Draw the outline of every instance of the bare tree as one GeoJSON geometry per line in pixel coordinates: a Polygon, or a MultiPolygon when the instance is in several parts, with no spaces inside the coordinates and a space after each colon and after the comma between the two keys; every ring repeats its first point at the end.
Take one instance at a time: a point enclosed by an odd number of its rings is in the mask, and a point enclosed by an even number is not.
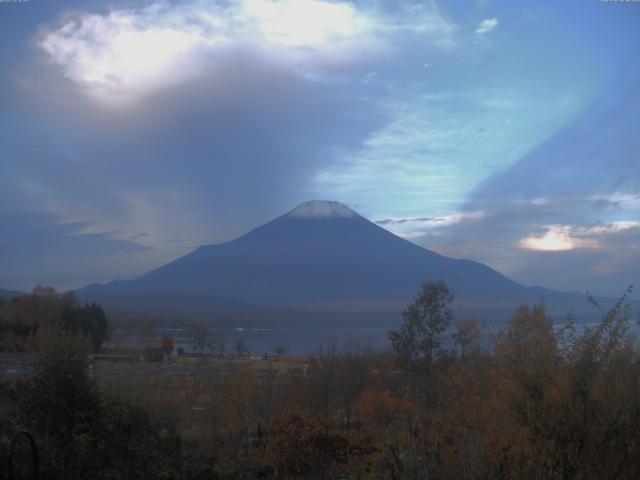
{"type": "Polygon", "coordinates": [[[245,344],[242,340],[236,340],[234,347],[235,352],[237,357],[239,358],[243,355],[248,353],[248,350],[245,344]]]}
{"type": "Polygon", "coordinates": [[[224,336],[219,332],[212,332],[210,340],[208,347],[214,354],[221,356],[225,354],[226,344],[224,336]]]}
{"type": "Polygon", "coordinates": [[[192,324],[187,329],[187,339],[194,353],[199,352],[201,355],[205,349],[211,349],[214,337],[208,327],[202,325],[192,324]]]}
{"type": "Polygon", "coordinates": [[[279,357],[280,357],[287,353],[287,348],[283,345],[277,345],[273,347],[273,349],[274,353],[279,357]]]}

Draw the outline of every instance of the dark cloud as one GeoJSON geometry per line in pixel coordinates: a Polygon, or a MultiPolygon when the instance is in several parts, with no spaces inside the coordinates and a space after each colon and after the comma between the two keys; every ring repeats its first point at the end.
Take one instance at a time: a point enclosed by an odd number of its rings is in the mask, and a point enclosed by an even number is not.
{"type": "MultiPolygon", "coordinates": [[[[96,228],[121,230],[131,238],[160,247],[163,241],[179,235],[194,245],[224,241],[238,235],[291,207],[291,198],[302,195],[311,176],[339,150],[352,148],[383,120],[372,104],[362,105],[349,82],[309,80],[272,65],[261,64],[251,58],[234,58],[217,74],[147,98],[134,109],[106,110],[95,106],[62,79],[51,81],[47,88],[36,90],[28,83],[19,83],[20,94],[7,99],[8,108],[0,122],[11,126],[0,131],[0,139],[10,160],[0,181],[1,211],[7,212],[54,212],[66,219],[90,220],[96,228]],[[149,238],[136,237],[140,230],[149,233],[149,238]]],[[[168,252],[162,261],[174,259],[168,252]]],[[[57,79],[50,71],[46,78],[57,79]]]]}
{"type": "Polygon", "coordinates": [[[138,268],[143,268],[153,261],[154,253],[152,249],[128,240],[118,240],[108,233],[80,233],[89,226],[82,223],[63,223],[59,217],[44,214],[20,215],[0,215],[0,285],[7,285],[28,291],[37,283],[67,288],[77,287],[95,280],[104,280],[125,276],[130,272],[123,266],[129,263],[138,268]],[[100,272],[104,277],[96,279],[96,272],[100,272]]]}
{"type": "MultiPolygon", "coordinates": [[[[76,252],[79,242],[94,239],[91,248],[112,249],[112,265],[85,262],[73,285],[143,272],[150,255],[135,263],[121,251],[138,243],[153,247],[156,265],[174,259],[191,247],[226,241],[291,208],[292,197],[303,200],[310,178],[340,152],[354,148],[384,120],[375,103],[359,100],[359,72],[349,81],[346,70],[364,68],[355,62],[330,75],[304,75],[280,62],[273,62],[241,46],[217,57],[198,60],[209,67],[188,82],[151,92],[134,104],[110,108],[90,98],[38,49],[33,21],[18,15],[13,29],[5,31],[7,43],[16,42],[13,52],[2,47],[0,139],[3,150],[0,179],[0,215],[21,215],[38,222],[43,243],[51,236],[50,249],[57,245],[56,258],[76,252]],[[130,242],[112,239],[110,235],[76,236],[70,227],[92,231],[116,231],[130,242]],[[84,221],[83,225],[68,223],[63,232],[56,222],[84,221]]],[[[30,271],[35,278],[62,285],[70,283],[72,267],[59,268],[28,254],[29,241],[10,255],[25,265],[0,281],[2,285],[24,287],[30,271]]],[[[62,12],[58,4],[34,19],[50,22],[52,13],[62,12]]],[[[17,238],[20,227],[26,236],[26,223],[16,223],[13,238],[17,238]]],[[[68,264],[80,264],[78,257],[66,257],[68,264]]]]}
{"type": "Polygon", "coordinates": [[[590,220],[599,213],[605,218],[607,212],[595,209],[596,203],[585,201],[582,210],[577,201],[572,205],[565,199],[558,199],[557,203],[550,199],[546,205],[521,204],[517,205],[507,205],[473,221],[465,221],[433,231],[428,235],[416,239],[416,243],[456,258],[471,258],[486,263],[512,278],[528,285],[538,285],[568,291],[581,291],[590,290],[600,294],[617,295],[629,285],[640,285],[640,228],[630,228],[616,232],[607,222],[590,220]],[[572,238],[576,243],[576,249],[568,251],[543,251],[525,250],[518,245],[522,239],[532,234],[543,234],[550,225],[565,226],[572,230],[572,238]],[[611,231],[608,233],[591,233],[599,229],[611,231]]]}
{"type": "Polygon", "coordinates": [[[139,234],[130,236],[127,239],[131,241],[139,240],[144,238],[150,236],[150,234],[145,232],[139,234]]]}

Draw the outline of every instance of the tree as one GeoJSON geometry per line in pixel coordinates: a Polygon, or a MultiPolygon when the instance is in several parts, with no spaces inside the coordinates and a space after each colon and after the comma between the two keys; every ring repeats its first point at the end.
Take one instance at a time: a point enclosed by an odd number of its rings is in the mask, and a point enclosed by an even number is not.
{"type": "Polygon", "coordinates": [[[241,441],[245,455],[248,456],[251,439],[251,433],[256,423],[256,412],[255,405],[257,398],[257,385],[254,368],[250,366],[245,366],[234,373],[230,380],[228,393],[226,417],[230,431],[238,435],[241,441]]]}
{"type": "MultiPolygon", "coordinates": [[[[65,328],[48,328],[32,377],[8,387],[8,391],[0,384],[0,447],[7,433],[13,433],[18,425],[33,432],[39,447],[43,477],[54,479],[80,480],[87,479],[104,480],[118,478],[136,479],[160,478],[177,478],[173,473],[173,461],[179,453],[180,445],[171,424],[152,416],[146,408],[133,402],[104,394],[99,389],[89,370],[87,353],[92,349],[89,341],[80,335],[71,335],[65,328]],[[11,417],[16,419],[15,425],[7,424],[3,417],[8,396],[11,417]]],[[[0,448],[0,461],[3,456],[0,448]]]]}
{"type": "Polygon", "coordinates": [[[173,337],[169,336],[163,336],[161,344],[161,348],[166,352],[170,354],[173,351],[175,344],[173,337]]]}
{"type": "Polygon", "coordinates": [[[373,472],[388,472],[388,475],[381,478],[432,478],[425,474],[424,467],[420,465],[424,454],[418,446],[419,425],[423,422],[420,416],[420,407],[410,400],[399,398],[391,392],[368,389],[362,393],[358,401],[358,412],[363,425],[363,430],[369,438],[369,447],[368,462],[372,464],[373,472]]]}
{"type": "Polygon", "coordinates": [[[97,415],[99,394],[94,380],[89,375],[86,343],[78,336],[71,336],[64,330],[52,328],[47,331],[47,340],[42,344],[41,354],[35,366],[33,377],[23,387],[20,393],[21,399],[19,406],[21,419],[30,429],[41,434],[45,439],[45,449],[50,455],[52,467],[61,472],[64,478],[75,478],[75,471],[78,467],[73,451],[81,448],[82,433],[86,432],[87,426],[97,415]]]}
{"type": "MultiPolygon", "coordinates": [[[[80,307],[74,293],[70,291],[60,295],[51,287],[37,286],[30,295],[17,298],[5,307],[1,316],[5,318],[4,322],[16,340],[17,348],[26,348],[32,339],[43,329],[60,328],[72,336],[76,334],[92,338],[94,350],[98,350],[107,338],[108,334],[108,320],[103,308],[93,302],[80,307]]],[[[0,324],[4,323],[0,317],[0,324]]]]}
{"type": "Polygon", "coordinates": [[[346,427],[348,430],[351,426],[354,407],[359,396],[365,389],[369,381],[370,363],[368,356],[357,351],[346,351],[339,359],[336,366],[335,379],[337,394],[342,401],[343,406],[346,419],[346,427]]]}
{"type": "Polygon", "coordinates": [[[558,347],[554,332],[552,320],[547,316],[543,305],[536,305],[531,308],[523,304],[516,310],[511,321],[499,334],[495,349],[496,355],[505,369],[505,374],[509,374],[515,382],[527,385],[527,391],[540,390],[544,382],[549,380],[555,372],[558,361],[558,347]]]}
{"type": "Polygon", "coordinates": [[[248,350],[246,346],[242,340],[237,340],[235,343],[234,348],[236,355],[238,358],[242,356],[248,352],[248,350]]]}
{"type": "Polygon", "coordinates": [[[429,370],[434,357],[442,352],[442,338],[452,319],[453,315],[449,305],[453,302],[453,297],[445,283],[431,281],[423,284],[420,292],[413,303],[403,312],[403,323],[400,329],[390,331],[389,336],[394,352],[404,361],[408,363],[420,362],[429,370]]]}
{"type": "Polygon", "coordinates": [[[106,315],[101,306],[95,303],[88,303],[83,306],[78,306],[74,292],[67,292],[61,297],[60,301],[62,304],[61,325],[72,334],[80,333],[83,336],[90,337],[93,342],[94,350],[99,350],[102,344],[108,338],[108,323],[106,315]]]}
{"type": "Polygon", "coordinates": [[[29,340],[31,336],[35,335],[39,327],[43,325],[52,325],[60,321],[62,310],[62,304],[59,300],[55,288],[38,286],[33,289],[33,294],[18,298],[12,306],[11,317],[12,330],[15,335],[21,349],[26,348],[29,340]]]}
{"type": "Polygon", "coordinates": [[[222,338],[222,343],[219,335],[213,334],[207,326],[194,324],[189,326],[187,330],[188,339],[194,353],[195,352],[204,353],[205,349],[220,351],[221,354],[224,350],[224,341],[222,338]]]}
{"type": "Polygon", "coordinates": [[[469,351],[478,341],[482,335],[482,331],[475,321],[469,320],[457,325],[455,330],[452,334],[452,339],[454,343],[459,349],[461,358],[464,358],[469,351]]]}
{"type": "Polygon", "coordinates": [[[283,345],[277,345],[273,347],[273,349],[274,353],[279,357],[283,356],[287,351],[287,348],[283,345]]]}
{"type": "Polygon", "coordinates": [[[79,315],[81,324],[81,328],[84,334],[88,334],[92,338],[95,350],[99,349],[104,341],[108,339],[109,335],[109,330],[108,321],[105,313],[101,306],[93,302],[80,308],[79,315]]]}
{"type": "Polygon", "coordinates": [[[146,348],[156,348],[158,344],[159,335],[156,327],[149,321],[145,321],[140,328],[139,332],[139,336],[142,340],[143,346],[146,348]]]}
{"type": "Polygon", "coordinates": [[[344,469],[348,459],[349,445],[347,438],[341,433],[328,429],[318,418],[304,411],[293,410],[284,412],[274,418],[268,428],[269,436],[263,451],[263,457],[265,461],[273,470],[276,478],[344,478],[340,474],[344,469]]]}
{"type": "Polygon", "coordinates": [[[320,351],[317,358],[313,357],[308,360],[306,375],[308,382],[308,405],[312,406],[316,414],[325,420],[329,420],[332,403],[334,403],[338,378],[337,374],[338,356],[334,345],[324,351],[320,351]]]}
{"type": "Polygon", "coordinates": [[[226,344],[224,336],[220,333],[212,333],[209,344],[209,349],[215,354],[221,356],[225,354],[226,344]]]}

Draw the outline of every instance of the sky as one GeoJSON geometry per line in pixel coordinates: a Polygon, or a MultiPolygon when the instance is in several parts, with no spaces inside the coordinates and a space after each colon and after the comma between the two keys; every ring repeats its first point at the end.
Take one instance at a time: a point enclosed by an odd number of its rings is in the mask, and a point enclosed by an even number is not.
{"type": "Polygon", "coordinates": [[[588,0],[563,1],[460,0],[436,1],[332,0],[56,1],[30,0],[0,4],[0,287],[30,290],[37,282],[65,290],[108,280],[132,278],[203,245],[228,241],[310,199],[338,200],[392,232],[444,255],[481,261],[523,284],[618,296],[630,284],[640,285],[640,2],[588,0]]]}

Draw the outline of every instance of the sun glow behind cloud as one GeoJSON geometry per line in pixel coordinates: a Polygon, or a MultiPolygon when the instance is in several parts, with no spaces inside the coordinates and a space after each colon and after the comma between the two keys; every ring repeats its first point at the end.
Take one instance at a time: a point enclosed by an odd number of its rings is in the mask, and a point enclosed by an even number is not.
{"type": "Polygon", "coordinates": [[[257,28],[269,42],[275,45],[282,45],[295,48],[327,48],[335,42],[339,44],[361,33],[365,33],[371,29],[371,20],[356,10],[353,5],[346,3],[333,3],[317,0],[288,0],[275,2],[260,0],[246,0],[242,5],[243,13],[249,18],[254,20],[257,28]]]}
{"type": "Polygon", "coordinates": [[[65,24],[62,28],[46,35],[39,44],[55,62],[63,66],[66,76],[83,87],[88,94],[105,102],[126,102],[142,91],[173,85],[198,73],[199,67],[188,59],[199,49],[213,49],[226,43],[226,37],[219,35],[208,35],[200,29],[180,29],[167,25],[146,23],[127,12],[115,11],[104,17],[97,15],[88,15],[77,21],[65,24]]]}
{"type": "Polygon", "coordinates": [[[640,222],[636,221],[619,221],[604,225],[600,225],[588,227],[584,227],[567,225],[548,225],[545,232],[539,235],[531,234],[520,240],[518,244],[521,249],[534,251],[549,252],[555,252],[570,251],[580,249],[592,249],[601,247],[601,242],[598,237],[613,235],[640,227],[640,222]]]}
{"type": "Polygon", "coordinates": [[[541,235],[530,235],[520,240],[519,243],[520,248],[527,250],[550,252],[570,251],[580,247],[594,247],[598,245],[590,242],[583,243],[583,241],[572,237],[570,227],[558,225],[553,225],[548,227],[547,231],[541,235]]]}
{"type": "Polygon", "coordinates": [[[144,8],[113,10],[107,14],[80,14],[65,19],[59,27],[45,32],[38,43],[53,62],[61,67],[64,74],[92,97],[107,105],[128,105],[148,93],[192,79],[207,72],[225,74],[221,62],[224,56],[240,52],[250,52],[266,61],[282,64],[306,75],[324,71],[337,64],[345,65],[359,57],[388,51],[391,37],[399,33],[418,34],[441,46],[450,45],[454,28],[431,9],[418,12],[402,12],[407,18],[381,15],[372,8],[356,7],[353,3],[321,0],[237,0],[222,4],[211,0],[197,0],[179,6],[166,3],[154,3],[144,8]]]}

